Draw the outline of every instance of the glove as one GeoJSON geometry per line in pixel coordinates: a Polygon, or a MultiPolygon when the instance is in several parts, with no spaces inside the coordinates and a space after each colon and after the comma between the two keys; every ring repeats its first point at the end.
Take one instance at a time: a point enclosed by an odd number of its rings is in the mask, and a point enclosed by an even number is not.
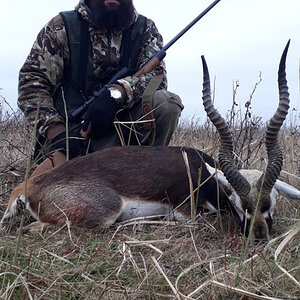
{"type": "Polygon", "coordinates": [[[99,139],[106,135],[112,128],[113,121],[117,110],[117,104],[115,100],[111,97],[110,92],[106,87],[101,95],[95,99],[89,108],[84,117],[82,128],[83,132],[87,131],[90,123],[91,125],[91,138],[95,139],[99,139]]]}
{"type": "MultiPolygon", "coordinates": [[[[68,136],[69,152],[69,159],[73,159],[73,158],[81,155],[85,155],[87,152],[88,143],[87,140],[83,139],[79,133],[75,132],[69,132],[68,136]]],[[[59,150],[66,154],[66,132],[62,132],[50,140],[51,144],[51,150],[59,150]]],[[[88,153],[92,153],[92,149],[88,149],[88,153]]]]}

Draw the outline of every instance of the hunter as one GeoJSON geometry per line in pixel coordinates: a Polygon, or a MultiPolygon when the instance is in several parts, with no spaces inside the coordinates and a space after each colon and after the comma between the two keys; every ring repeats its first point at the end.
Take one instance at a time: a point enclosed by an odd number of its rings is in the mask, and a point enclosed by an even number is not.
{"type": "Polygon", "coordinates": [[[145,145],[149,146],[168,145],[177,124],[183,105],[178,95],[167,91],[166,70],[164,60],[152,71],[138,78],[132,75],[163,46],[163,39],[152,20],[138,14],[131,0],[81,0],[74,10],[62,12],[47,23],[39,33],[30,53],[20,71],[18,105],[32,126],[37,118],[37,142],[34,157],[46,157],[32,175],[37,175],[63,163],[69,159],[108,147],[124,144],[145,145]],[[72,119],[68,115],[81,105],[98,90],[104,87],[104,92],[87,109],[82,119],[72,119]],[[125,65],[131,71],[111,85],[106,85],[117,71],[125,65]]]}

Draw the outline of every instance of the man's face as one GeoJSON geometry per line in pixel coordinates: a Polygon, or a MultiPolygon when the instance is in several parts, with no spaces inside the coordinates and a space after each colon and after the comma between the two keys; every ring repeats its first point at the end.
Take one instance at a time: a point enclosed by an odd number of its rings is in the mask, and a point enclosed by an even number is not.
{"type": "Polygon", "coordinates": [[[108,28],[116,28],[121,27],[119,28],[126,27],[126,22],[130,23],[133,16],[134,7],[133,6],[132,0],[87,0],[86,3],[91,9],[94,20],[99,25],[108,28]]]}
{"type": "Polygon", "coordinates": [[[120,9],[120,7],[124,6],[128,6],[130,3],[132,6],[132,0],[88,0],[90,1],[86,1],[90,4],[89,6],[93,9],[100,10],[108,12],[114,11],[120,9]]]}
{"type": "Polygon", "coordinates": [[[103,0],[104,2],[104,6],[108,9],[106,10],[112,11],[116,10],[119,6],[120,5],[120,1],[118,0],[103,0]]]}

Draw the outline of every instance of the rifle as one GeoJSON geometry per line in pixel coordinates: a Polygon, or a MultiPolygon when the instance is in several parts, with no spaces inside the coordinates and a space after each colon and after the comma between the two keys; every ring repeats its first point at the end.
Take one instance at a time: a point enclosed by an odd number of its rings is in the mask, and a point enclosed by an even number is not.
{"type": "MultiPolygon", "coordinates": [[[[164,46],[145,63],[133,76],[136,77],[140,77],[145,74],[150,72],[163,60],[166,55],[166,51],[192,27],[205,15],[221,0],[215,0],[191,22],[181,31],[170,41],[164,46]]],[[[94,92],[94,95],[87,100],[84,104],[72,112],[69,116],[73,119],[76,119],[83,114],[84,111],[94,102],[95,98],[99,97],[104,91],[108,86],[114,83],[118,80],[127,76],[128,74],[128,67],[124,67],[119,70],[103,88],[98,91],[94,92]]]]}

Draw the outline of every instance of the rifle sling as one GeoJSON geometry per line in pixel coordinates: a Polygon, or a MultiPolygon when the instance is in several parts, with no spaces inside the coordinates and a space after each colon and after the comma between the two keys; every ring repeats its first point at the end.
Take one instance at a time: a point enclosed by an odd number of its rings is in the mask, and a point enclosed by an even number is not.
{"type": "Polygon", "coordinates": [[[142,99],[142,117],[143,121],[149,121],[144,123],[144,127],[146,131],[155,128],[155,121],[153,111],[153,96],[155,92],[156,92],[163,80],[163,76],[159,75],[160,76],[156,76],[152,77],[143,94],[142,99]]]}

